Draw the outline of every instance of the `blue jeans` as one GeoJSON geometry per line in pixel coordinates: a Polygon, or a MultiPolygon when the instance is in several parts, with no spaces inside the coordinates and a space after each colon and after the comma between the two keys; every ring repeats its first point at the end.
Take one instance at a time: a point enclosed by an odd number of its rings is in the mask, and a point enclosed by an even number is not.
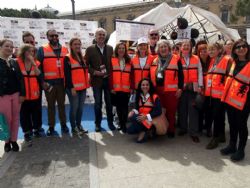
{"type": "Polygon", "coordinates": [[[77,91],[77,95],[73,97],[70,89],[66,89],[66,94],[67,94],[69,99],[70,105],[69,117],[72,129],[73,129],[77,126],[75,125],[81,125],[81,121],[83,109],[84,102],[86,97],[86,90],[77,91]]]}
{"type": "Polygon", "coordinates": [[[101,87],[93,87],[93,93],[95,102],[94,106],[95,114],[95,123],[97,127],[99,127],[101,126],[102,116],[102,94],[104,91],[104,100],[106,105],[106,109],[108,126],[111,127],[113,126],[113,117],[111,99],[111,94],[110,92],[108,79],[104,79],[101,87]]]}
{"type": "Polygon", "coordinates": [[[129,122],[132,124],[128,127],[127,128],[127,133],[130,134],[137,134],[143,131],[147,131],[148,129],[141,123],[136,120],[136,119],[138,116],[138,114],[134,114],[133,116],[129,118],[129,122]]]}

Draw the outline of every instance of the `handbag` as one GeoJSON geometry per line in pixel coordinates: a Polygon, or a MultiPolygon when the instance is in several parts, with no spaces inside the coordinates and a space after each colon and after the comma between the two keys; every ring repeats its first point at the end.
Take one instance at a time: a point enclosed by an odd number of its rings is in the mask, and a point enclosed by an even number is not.
{"type": "Polygon", "coordinates": [[[152,123],[153,123],[156,129],[156,134],[159,135],[165,135],[167,132],[167,128],[168,130],[169,123],[165,115],[166,111],[163,107],[162,112],[162,114],[161,115],[156,117],[152,119],[152,123]]]}
{"type": "Polygon", "coordinates": [[[1,113],[0,114],[0,140],[4,141],[9,139],[10,135],[9,131],[9,127],[6,120],[5,116],[1,113]]]}

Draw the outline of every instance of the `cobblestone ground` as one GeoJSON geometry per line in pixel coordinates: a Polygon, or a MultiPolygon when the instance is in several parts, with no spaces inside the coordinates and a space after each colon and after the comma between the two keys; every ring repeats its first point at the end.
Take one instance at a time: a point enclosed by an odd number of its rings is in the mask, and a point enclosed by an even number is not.
{"type": "Polygon", "coordinates": [[[16,157],[10,167],[4,175],[0,180],[0,188],[21,188],[23,187],[28,188],[32,187],[39,188],[55,188],[59,187],[62,188],[64,187],[85,188],[89,187],[89,140],[87,136],[84,136],[82,139],[78,138],[72,138],[68,136],[63,137],[49,138],[44,138],[34,139],[32,147],[28,147],[26,144],[22,144],[22,152],[15,153],[16,157]]]}

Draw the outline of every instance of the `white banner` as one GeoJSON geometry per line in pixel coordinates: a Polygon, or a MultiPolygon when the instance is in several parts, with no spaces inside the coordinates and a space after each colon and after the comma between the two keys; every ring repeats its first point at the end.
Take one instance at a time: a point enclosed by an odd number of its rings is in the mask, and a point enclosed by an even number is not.
{"type": "Polygon", "coordinates": [[[187,27],[186,29],[178,29],[178,39],[191,39],[191,27],[187,27]]]}
{"type": "Polygon", "coordinates": [[[250,28],[247,28],[247,32],[246,37],[247,35],[247,41],[249,45],[250,43],[250,28]]]}
{"type": "Polygon", "coordinates": [[[14,43],[14,47],[18,47],[23,44],[22,40],[22,36],[23,32],[28,31],[32,33],[35,37],[37,47],[41,46],[44,44],[48,43],[46,35],[47,30],[54,29],[58,32],[59,36],[60,43],[68,47],[69,42],[71,38],[75,37],[79,37],[81,40],[83,45],[83,49],[86,49],[90,45],[91,45],[94,38],[94,34],[99,24],[95,21],[68,20],[54,19],[40,19],[18,18],[4,17],[0,17],[0,39],[6,38],[12,40],[14,43]]]}
{"type": "Polygon", "coordinates": [[[147,37],[148,33],[149,30],[154,27],[154,24],[152,23],[147,23],[137,22],[126,20],[116,20],[116,42],[123,41],[136,41],[141,37],[147,37]]]}

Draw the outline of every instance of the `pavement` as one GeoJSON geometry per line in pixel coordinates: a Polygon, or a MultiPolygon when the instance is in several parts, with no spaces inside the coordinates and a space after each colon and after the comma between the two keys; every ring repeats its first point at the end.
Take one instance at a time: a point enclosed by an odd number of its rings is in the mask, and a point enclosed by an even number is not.
{"type": "MultiPolygon", "coordinates": [[[[14,152],[4,153],[3,149],[4,143],[0,141],[0,188],[89,188],[193,188],[246,188],[250,187],[250,145],[246,146],[246,157],[243,161],[236,163],[231,162],[228,156],[221,156],[219,150],[227,145],[226,143],[220,144],[219,147],[213,150],[206,150],[205,147],[210,139],[202,135],[200,143],[193,143],[188,136],[177,136],[173,139],[162,136],[142,144],[135,143],[136,136],[132,135],[127,135],[117,131],[112,132],[107,129],[105,118],[103,122],[104,131],[100,133],[94,133],[94,121],[92,111],[94,106],[90,104],[86,106],[83,118],[83,125],[86,125],[90,131],[90,133],[80,138],[76,138],[69,135],[60,135],[60,137],[45,137],[33,139],[32,146],[26,144],[20,136],[18,141],[21,147],[21,152],[14,152]]],[[[57,123],[57,128],[60,128],[59,123],[57,123]]],[[[250,120],[248,124],[250,127],[250,120]]],[[[229,137],[227,134],[227,141],[229,137]]]]}

